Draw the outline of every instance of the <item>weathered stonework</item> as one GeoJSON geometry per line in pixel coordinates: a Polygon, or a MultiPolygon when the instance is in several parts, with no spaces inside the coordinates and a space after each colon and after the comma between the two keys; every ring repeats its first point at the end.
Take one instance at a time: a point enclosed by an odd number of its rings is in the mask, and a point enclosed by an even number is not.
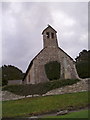
{"type": "Polygon", "coordinates": [[[45,64],[49,63],[51,61],[55,61],[59,62],[61,66],[60,79],[72,79],[79,78],[75,67],[75,63],[71,57],[60,48],[58,46],[57,37],[56,33],[58,33],[50,26],[49,26],[42,32],[43,36],[43,43],[44,47],[38,54],[31,62],[26,72],[25,76],[23,80],[23,83],[28,84],[34,84],[42,82],[46,82],[49,81],[45,72],[45,64]]]}
{"type": "MultiPolygon", "coordinates": [[[[88,79],[83,79],[79,82],[75,84],[66,86],[64,87],[59,88],[55,89],[52,90],[47,92],[48,93],[46,93],[41,96],[46,96],[53,95],[64,94],[77,92],[90,91],[90,86],[89,88],[90,84],[90,78],[86,78],[88,79]]],[[[41,95],[33,94],[35,95],[22,96],[16,95],[10,92],[6,91],[0,91],[0,101],[3,100],[1,101],[12,100],[21,99],[27,97],[37,97],[41,95]]]]}
{"type": "Polygon", "coordinates": [[[86,91],[90,91],[89,84],[90,86],[90,78],[86,78],[88,79],[83,79],[79,82],[72,85],[70,85],[63,87],[55,89],[50,91],[45,94],[43,94],[43,96],[52,95],[64,94],[69,93],[81,92],[86,91]]]}

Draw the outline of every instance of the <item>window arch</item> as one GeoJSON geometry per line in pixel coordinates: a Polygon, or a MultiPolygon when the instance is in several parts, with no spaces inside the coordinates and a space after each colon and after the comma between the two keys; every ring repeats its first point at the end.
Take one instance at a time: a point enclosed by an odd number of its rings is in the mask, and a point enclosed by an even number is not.
{"type": "Polygon", "coordinates": [[[54,33],[52,31],[51,36],[52,40],[54,37],[54,33]]]}
{"type": "Polygon", "coordinates": [[[51,33],[47,32],[46,33],[47,38],[50,38],[50,34],[51,33]]]}

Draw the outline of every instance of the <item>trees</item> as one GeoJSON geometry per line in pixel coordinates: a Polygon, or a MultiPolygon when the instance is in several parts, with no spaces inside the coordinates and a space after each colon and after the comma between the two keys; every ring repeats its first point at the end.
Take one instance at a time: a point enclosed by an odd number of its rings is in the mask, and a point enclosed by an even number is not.
{"type": "Polygon", "coordinates": [[[80,55],[75,58],[75,59],[77,63],[83,62],[84,60],[84,62],[87,61],[88,61],[88,56],[90,52],[89,53],[90,49],[89,51],[85,50],[81,51],[79,54],[80,55]]]}
{"type": "Polygon", "coordinates": [[[2,85],[7,85],[9,79],[10,80],[18,80],[22,79],[24,74],[23,73],[21,70],[14,66],[10,65],[5,65],[0,68],[1,70],[2,68],[2,85]]]}
{"type": "Polygon", "coordinates": [[[82,51],[78,54],[80,55],[75,58],[76,62],[76,67],[79,77],[84,78],[89,78],[90,76],[90,71],[89,73],[90,69],[90,50],[86,51],[88,50],[84,50],[82,51]]]}

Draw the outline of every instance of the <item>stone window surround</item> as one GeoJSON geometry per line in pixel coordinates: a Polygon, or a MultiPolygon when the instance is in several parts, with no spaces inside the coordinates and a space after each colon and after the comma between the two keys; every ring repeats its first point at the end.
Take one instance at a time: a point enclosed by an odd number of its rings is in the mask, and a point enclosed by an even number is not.
{"type": "Polygon", "coordinates": [[[52,32],[46,32],[47,39],[48,38],[49,38],[53,39],[54,37],[54,33],[52,32]]]}

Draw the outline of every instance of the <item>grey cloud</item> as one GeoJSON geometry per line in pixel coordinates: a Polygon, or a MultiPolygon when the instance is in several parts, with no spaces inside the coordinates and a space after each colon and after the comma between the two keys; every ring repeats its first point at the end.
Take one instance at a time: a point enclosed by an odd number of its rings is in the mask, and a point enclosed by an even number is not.
{"type": "MultiPolygon", "coordinates": [[[[3,14],[3,29],[2,33],[3,37],[3,46],[2,44],[3,50],[3,64],[12,64],[20,68],[25,72],[26,69],[28,65],[33,58],[43,47],[43,42],[41,33],[43,29],[48,25],[46,24],[50,24],[57,30],[58,38],[58,42],[61,44],[59,44],[62,48],[64,50],[72,57],[75,58],[80,51],[84,48],[88,48],[86,47],[86,43],[81,41],[80,38],[82,35],[87,33],[87,3],[48,3],[39,2],[41,3],[30,3],[25,2],[23,3],[13,3],[15,4],[9,3],[3,3],[3,8],[2,6],[3,14]],[[54,11],[56,10],[59,12],[63,12],[69,17],[67,18],[71,18],[76,22],[75,25],[71,26],[63,26],[63,21],[61,21],[58,19],[53,19],[52,12],[54,11]],[[64,36],[64,32],[68,32],[66,33],[74,31],[74,35],[69,36],[71,35],[64,36]],[[56,23],[57,23],[57,25],[53,24],[56,23]],[[9,26],[8,24],[9,22],[9,26]]],[[[56,16],[57,15],[53,16],[56,17],[56,16]]]]}

